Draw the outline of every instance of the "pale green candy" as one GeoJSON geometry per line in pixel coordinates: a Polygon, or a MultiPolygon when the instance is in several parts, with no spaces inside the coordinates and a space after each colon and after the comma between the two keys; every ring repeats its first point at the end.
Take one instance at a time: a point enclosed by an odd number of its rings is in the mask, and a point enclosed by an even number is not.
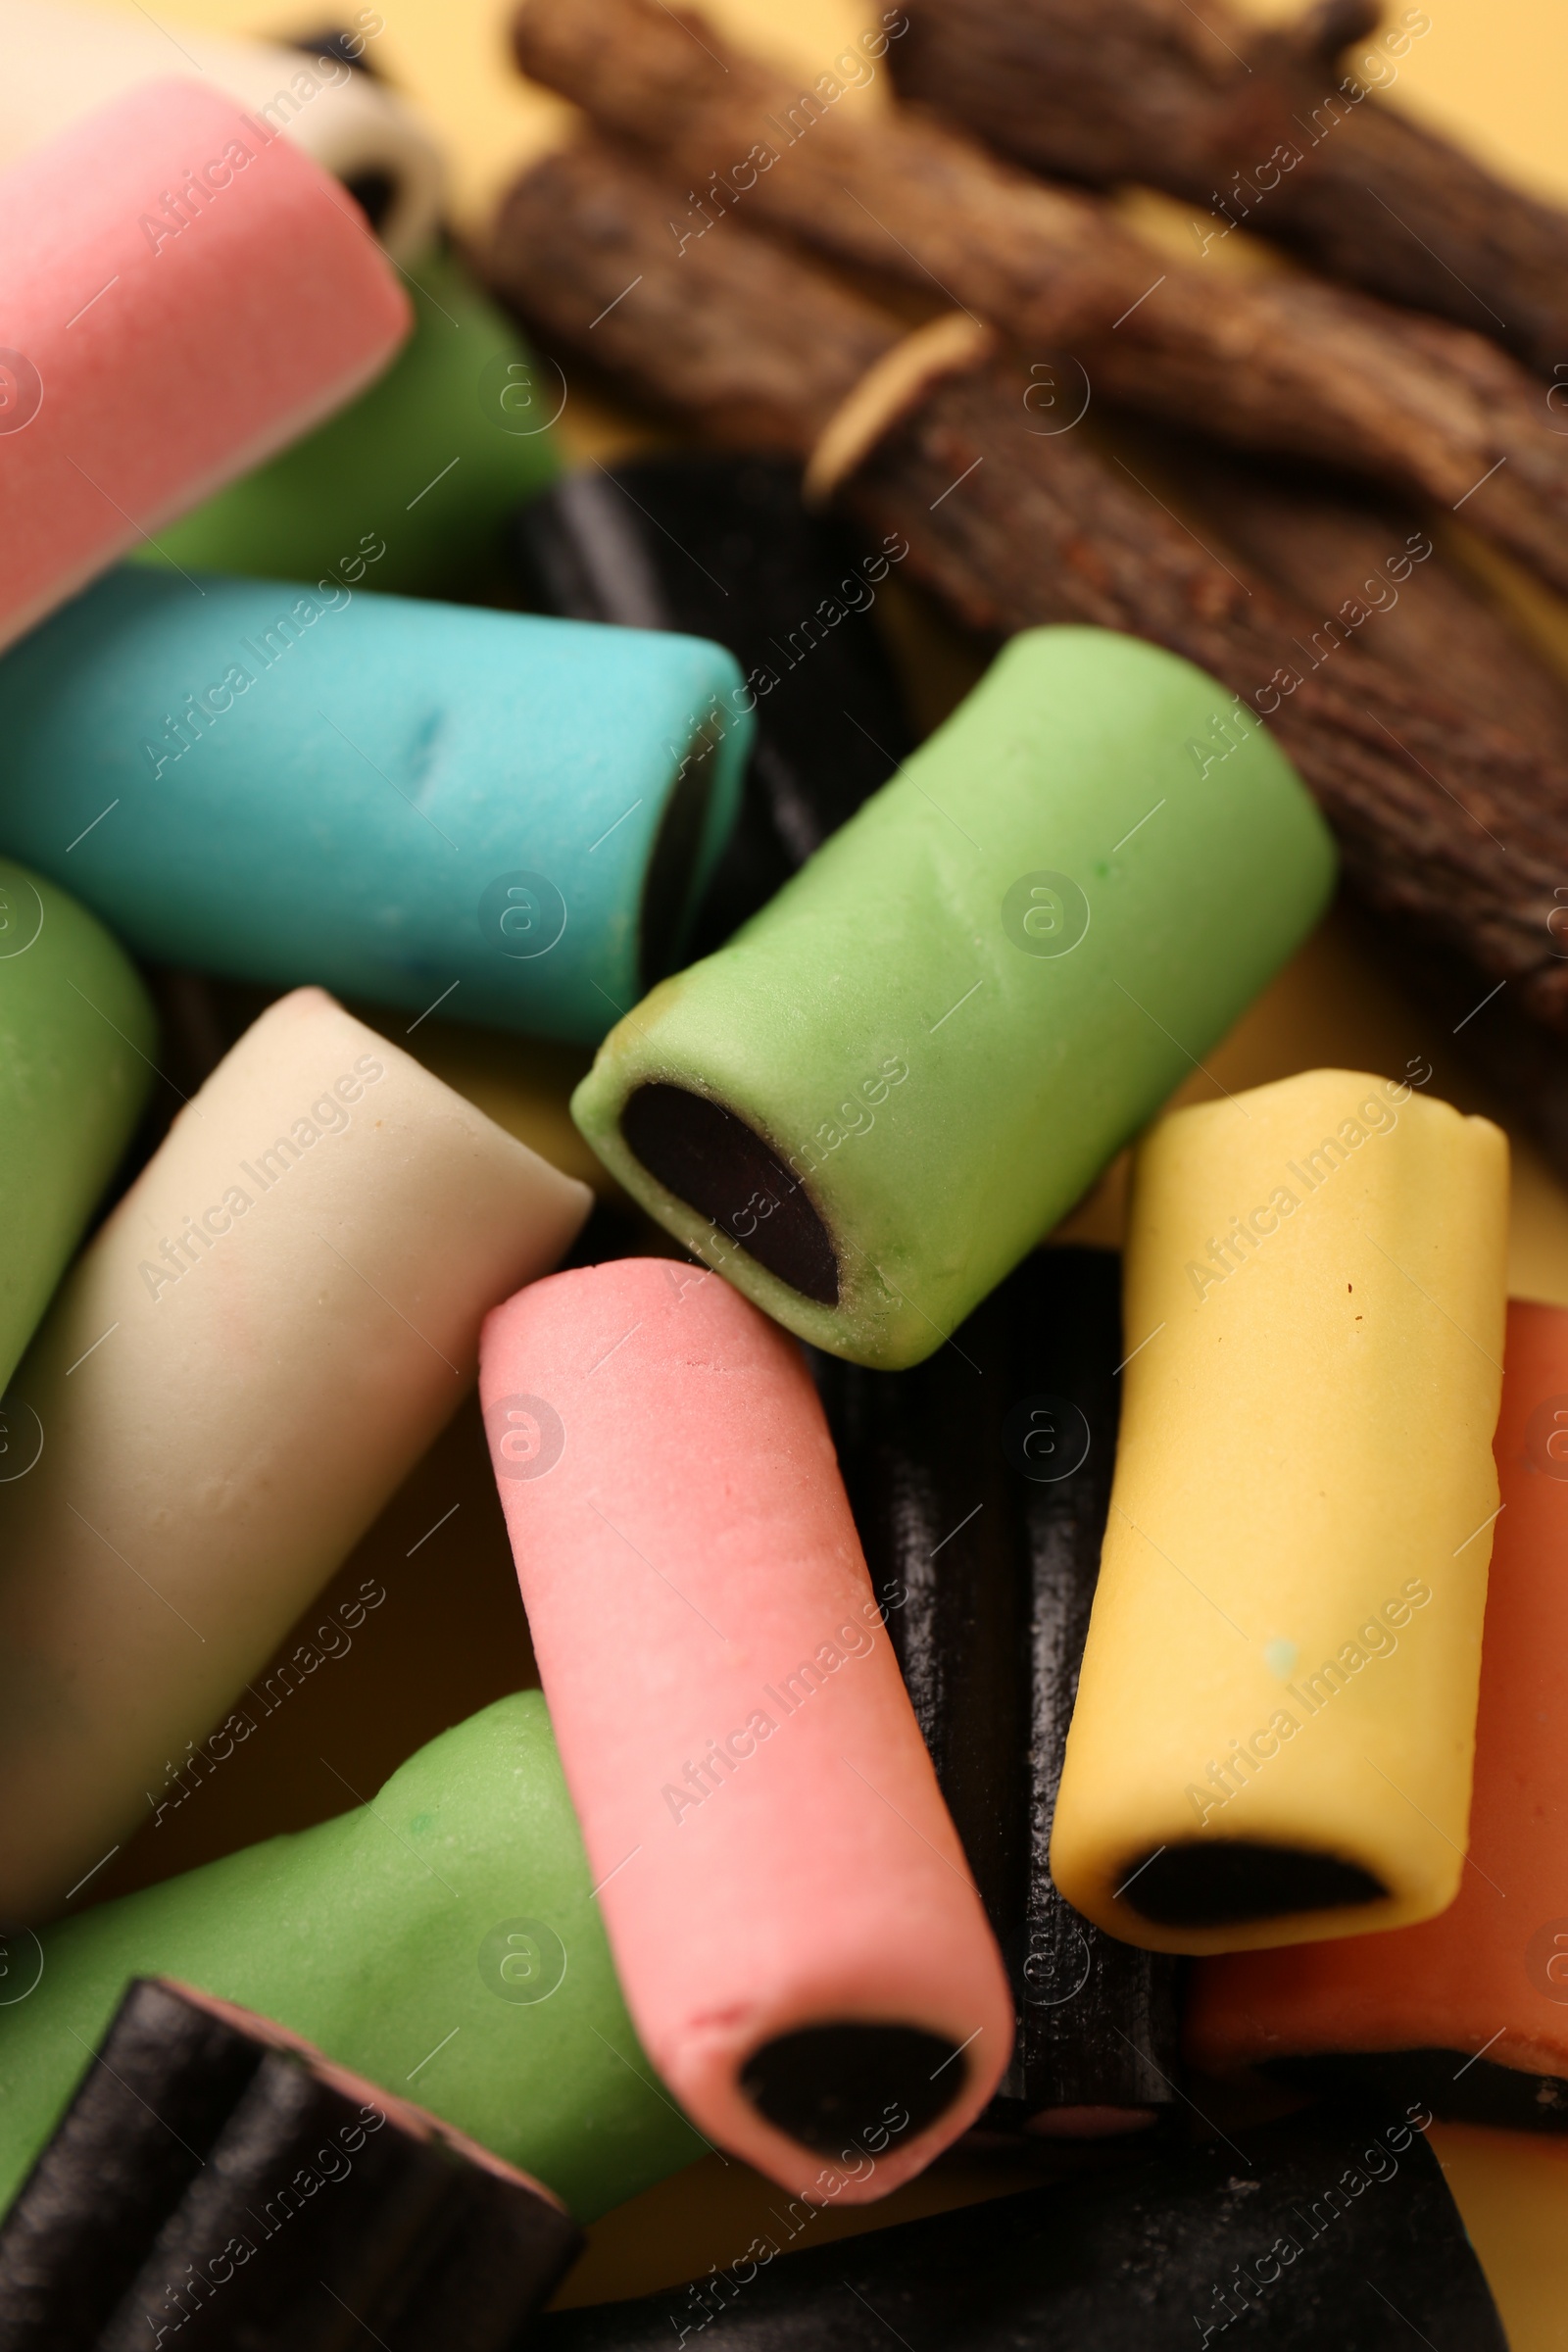
{"type": "Polygon", "coordinates": [[[1336,865],[1327,827],[1294,770],[1253,714],[1185,660],[1124,634],[1062,626],[1016,637],[959,710],[723,950],[658,987],[610,1034],[572,1102],[577,1123],[613,1174],[672,1233],[803,1339],[868,1365],[903,1367],[924,1358],[1067,1211],[1290,956],[1327,904],[1336,865]],[[760,1136],[775,1166],[739,1177],[727,1144],[671,1190],[635,1156],[620,1126],[629,1096],[658,1083],[715,1101],[760,1136]],[[781,1277],[779,1235],[801,1226],[801,1195],[815,1212],[824,1298],[781,1277]]]}
{"type": "Polygon", "coordinates": [[[634,2034],[613,1971],[541,1694],[507,1697],[429,1743],[396,1773],[368,1805],[314,1829],[267,1842],[40,1932],[8,1935],[0,2005],[0,2211],[7,2205],[59,2119],[129,1979],[167,1974],[273,2018],[384,2089],[416,2100],[555,2189],[585,2222],[693,2160],[705,2146],[658,2083],[634,2034]]]}
{"type": "MultiPolygon", "coordinates": [[[[151,1001],[131,963],[107,931],[72,898],[28,869],[0,858],[0,1397],[133,1131],[153,1075],[157,1023],[151,1001]]],[[[13,1474],[33,1451],[39,1434],[17,1399],[10,1414],[0,1411],[0,1479],[13,1474]]]]}

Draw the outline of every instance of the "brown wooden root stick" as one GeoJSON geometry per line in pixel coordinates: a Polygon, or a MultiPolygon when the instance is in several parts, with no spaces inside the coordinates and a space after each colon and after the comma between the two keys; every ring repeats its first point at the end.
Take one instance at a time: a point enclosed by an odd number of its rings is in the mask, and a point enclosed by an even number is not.
{"type": "Polygon", "coordinates": [[[1258,282],[1164,261],[1135,239],[1103,202],[1032,179],[959,134],[912,112],[860,117],[833,72],[806,90],[725,42],[710,24],[650,0],[525,0],[514,23],[514,46],[523,70],[587,109],[604,128],[634,142],[679,182],[662,192],[659,228],[676,258],[733,234],[741,215],[990,319],[1034,363],[1071,349],[1099,391],[1128,406],[1245,446],[1326,460],[1450,510],[1557,584],[1568,589],[1568,445],[1539,384],[1494,344],[1434,318],[1415,316],[1302,275],[1258,282]]]}
{"type": "MultiPolygon", "coordinates": [[[[1042,432],[1032,380],[1006,356],[946,375],[888,425],[843,488],[850,506],[907,539],[911,566],[966,625],[998,636],[1048,621],[1088,622],[1143,635],[1194,660],[1268,721],[1331,818],[1353,886],[1381,913],[1464,956],[1479,973],[1506,981],[1533,1015],[1568,1032],[1568,972],[1548,924],[1568,873],[1568,766],[1377,659],[1359,641],[1195,537],[1126,467],[1098,454],[1080,431],[1042,432]]],[[[806,456],[867,364],[899,340],[898,323],[799,258],[732,220],[725,233],[680,253],[663,236],[670,191],[632,155],[597,138],[551,158],[518,182],[503,205],[488,263],[492,285],[555,346],[587,354],[650,398],[723,436],[746,438],[764,420],[769,438],[806,456]]],[[[1217,695],[1213,743],[1193,746],[1197,763],[1223,750],[1224,699],[1217,695]]]]}

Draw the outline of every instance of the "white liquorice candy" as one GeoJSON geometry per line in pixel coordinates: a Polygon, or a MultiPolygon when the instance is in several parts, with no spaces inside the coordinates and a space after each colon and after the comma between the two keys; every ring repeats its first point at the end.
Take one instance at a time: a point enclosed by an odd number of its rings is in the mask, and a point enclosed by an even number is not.
{"type": "Polygon", "coordinates": [[[206,1732],[351,1549],[469,1388],[484,1311],[556,1262],[581,1224],[592,1198],[318,990],[305,988],[270,1007],[214,1072],[69,1276],[12,1385],[42,1432],[36,1463],[0,1492],[0,1919],[44,1917],[145,1813],[168,1761],[206,1732]]]}

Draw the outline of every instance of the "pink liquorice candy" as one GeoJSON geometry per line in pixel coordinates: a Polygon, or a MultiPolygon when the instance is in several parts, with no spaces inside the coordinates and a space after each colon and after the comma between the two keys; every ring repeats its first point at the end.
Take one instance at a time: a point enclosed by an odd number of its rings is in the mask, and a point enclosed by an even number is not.
{"type": "Polygon", "coordinates": [[[0,588],[0,645],[10,642],[125,551],[344,404],[382,369],[410,327],[410,308],[352,197],[309,157],[224,97],[190,81],[149,83],[80,121],[0,175],[0,541],[7,553],[0,588]]]}
{"type": "Polygon", "coordinates": [[[1006,2066],[1012,2016],[1005,1976],[904,1689],[862,1556],[822,1413],[797,1345],[720,1278],[666,1260],[631,1259],[562,1274],[533,1285],[488,1315],[481,1337],[481,1395],[490,1444],[551,1714],[628,2005],[654,2064],[701,2129],[802,2196],[861,2203],[907,2180],[975,2119],[1006,2066]]]}

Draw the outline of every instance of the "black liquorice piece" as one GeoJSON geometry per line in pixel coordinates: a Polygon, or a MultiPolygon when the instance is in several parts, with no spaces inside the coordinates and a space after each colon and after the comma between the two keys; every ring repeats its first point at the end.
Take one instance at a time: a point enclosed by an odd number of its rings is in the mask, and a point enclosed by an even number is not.
{"type": "Polygon", "coordinates": [[[693,953],[706,953],[772,896],[793,871],[888,778],[911,746],[900,695],[871,612],[902,542],[892,550],[809,512],[803,503],[799,466],[774,456],[703,451],[644,459],[576,473],[519,510],[514,527],[514,553],[528,602],[561,616],[688,633],[718,642],[734,654],[747,680],[742,708],[755,706],[758,735],[741,818],[701,911],[693,953]]]}
{"type": "Polygon", "coordinates": [[[369,2331],[390,2352],[497,2352],[515,2343],[581,2245],[580,2232],[548,2192],[423,2112],[334,2066],[270,2022],[161,1980],[133,1984],[63,2125],[20,2193],[0,2236],[0,2347],[12,2352],[135,2352],[170,2341],[185,2352],[337,2352],[369,2331]],[[119,2082],[118,2104],[100,2085],[119,2082]]]}
{"type": "Polygon", "coordinates": [[[1019,2029],[1012,2062],[986,2123],[1063,2135],[1108,2133],[1146,2124],[1176,2097],[1178,1962],[1117,1942],[1090,1924],[1058,1895],[1048,1869],[1051,1824],[1099,1565],[1114,1455],[1120,1356],[1119,1258],[1107,1251],[1063,1248],[1032,1253],[933,1356],[910,1372],[881,1373],[818,1356],[817,1372],[866,1557],[918,1721],[1013,1984],[1019,2029]]]}
{"type": "Polygon", "coordinates": [[[13,2203],[0,2231],[0,2352],[66,2352],[91,2345],[140,2268],[152,2240],[196,2176],[266,2054],[266,2043],[236,2033],[228,2021],[160,1981],[140,1980],[128,1989],[66,2114],[13,2203]]]}
{"type": "Polygon", "coordinates": [[[542,2352],[652,2352],[701,2344],[704,2352],[886,2352],[895,2341],[927,2352],[1185,2352],[1228,2336],[1277,2352],[1386,2352],[1396,2343],[1425,2341],[1431,2352],[1505,2352],[1506,2338],[1485,2278],[1422,2129],[1431,2117],[1399,2108],[1311,2112],[1199,2151],[1147,2153],[1061,2182],[774,2259],[771,2239],[758,2239],[730,2270],[640,2299],[554,2315],[529,2339],[542,2352]]]}

